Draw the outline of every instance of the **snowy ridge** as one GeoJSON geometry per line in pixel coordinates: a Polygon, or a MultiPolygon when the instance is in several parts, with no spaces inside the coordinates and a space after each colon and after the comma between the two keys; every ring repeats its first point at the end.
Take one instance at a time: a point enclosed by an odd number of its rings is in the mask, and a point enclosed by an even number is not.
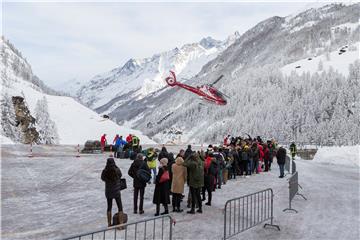
{"type": "Polygon", "coordinates": [[[327,71],[331,68],[337,71],[345,76],[349,76],[349,65],[359,59],[359,47],[360,41],[349,46],[347,44],[338,50],[318,56],[307,58],[288,64],[281,68],[281,70],[284,74],[288,75],[294,72],[300,74],[309,72],[311,74],[316,73],[320,73],[323,71],[327,71]],[[340,50],[342,49],[347,52],[341,53],[340,50]]]}
{"type": "MultiPolygon", "coordinates": [[[[154,143],[153,141],[139,132],[130,128],[122,127],[110,120],[104,120],[100,115],[77,102],[71,97],[58,96],[46,94],[40,87],[31,82],[27,81],[20,75],[15,74],[13,68],[9,67],[11,65],[5,65],[2,60],[0,64],[2,75],[2,88],[0,100],[4,99],[5,94],[9,96],[20,96],[24,98],[32,116],[35,116],[35,110],[37,102],[45,97],[48,103],[48,109],[51,120],[55,122],[57,128],[59,139],[59,144],[84,144],[86,140],[98,140],[102,134],[106,133],[110,143],[112,138],[116,134],[126,135],[130,133],[138,135],[143,143],[154,143]]],[[[2,41],[2,51],[6,52],[10,61],[20,62],[22,59],[16,60],[19,56],[12,51],[7,44],[2,41]]],[[[5,143],[11,143],[13,136],[4,136],[1,140],[5,143]]]]}
{"type": "Polygon", "coordinates": [[[323,147],[319,149],[318,150],[314,157],[313,161],[326,164],[337,165],[344,165],[354,167],[360,167],[360,145],[356,145],[358,146],[353,146],[331,147],[323,147]]]}
{"type": "MultiPolygon", "coordinates": [[[[97,109],[106,104],[115,98],[127,95],[127,101],[131,98],[139,100],[150,94],[155,92],[166,86],[164,79],[167,76],[170,69],[177,71],[180,82],[184,78],[190,78],[199,72],[204,64],[215,58],[219,53],[225,49],[239,38],[239,33],[236,32],[223,41],[214,40],[210,37],[204,38],[198,43],[186,44],[180,48],[175,48],[169,51],[156,54],[149,58],[139,59],[130,59],[124,66],[114,69],[109,72],[95,76],[89,83],[84,85],[77,93],[78,98],[84,103],[94,109],[97,109]]],[[[110,110],[106,107],[97,111],[109,113],[114,109],[114,106],[110,110]]],[[[115,108],[123,104],[123,102],[114,102],[115,108]]]]}

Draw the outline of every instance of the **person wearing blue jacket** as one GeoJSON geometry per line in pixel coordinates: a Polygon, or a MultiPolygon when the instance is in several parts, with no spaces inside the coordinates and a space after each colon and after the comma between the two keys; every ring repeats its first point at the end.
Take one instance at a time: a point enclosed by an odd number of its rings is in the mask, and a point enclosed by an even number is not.
{"type": "Polygon", "coordinates": [[[123,148],[127,143],[124,139],[123,141],[123,137],[121,136],[117,138],[115,142],[115,148],[117,153],[122,152],[123,148]]]}

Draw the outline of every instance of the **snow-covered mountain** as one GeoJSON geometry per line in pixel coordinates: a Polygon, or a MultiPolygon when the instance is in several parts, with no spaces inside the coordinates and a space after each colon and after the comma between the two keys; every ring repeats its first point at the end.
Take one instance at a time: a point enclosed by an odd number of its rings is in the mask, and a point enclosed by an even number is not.
{"type": "Polygon", "coordinates": [[[227,134],[251,134],[277,138],[281,141],[289,141],[293,140],[323,144],[354,144],[360,142],[360,103],[359,94],[360,90],[359,41],[360,30],[359,25],[360,3],[350,5],[332,4],[316,8],[312,8],[298,14],[286,17],[273,17],[261,22],[246,32],[233,44],[219,54],[216,58],[204,65],[201,71],[191,80],[194,85],[209,83],[223,73],[224,79],[216,85],[223,92],[231,97],[225,107],[206,104],[199,105],[195,95],[183,90],[176,91],[172,89],[144,98],[142,102],[117,109],[115,118],[129,117],[128,112],[137,111],[137,119],[130,121],[131,125],[145,132],[159,141],[178,140],[185,142],[210,142],[219,141],[227,134]],[[141,109],[141,103],[150,103],[155,107],[148,109],[141,109]]]}
{"type": "Polygon", "coordinates": [[[87,140],[91,140],[98,139],[103,133],[107,133],[110,139],[117,134],[125,135],[132,133],[139,136],[143,143],[153,143],[153,141],[136,130],[120,126],[110,120],[103,119],[100,115],[77,102],[73,98],[55,95],[56,92],[45,86],[40,79],[33,74],[30,65],[17,49],[8,41],[1,37],[1,59],[0,63],[2,88],[0,96],[1,108],[1,136],[4,136],[4,142],[8,143],[12,141],[17,142],[28,143],[34,141],[40,143],[46,143],[75,144],[83,144],[87,140]],[[41,141],[41,137],[45,137],[50,141],[41,141]],[[47,119],[42,119],[38,116],[48,116],[47,119]]]}
{"type": "Polygon", "coordinates": [[[201,70],[202,66],[214,58],[239,38],[239,33],[236,32],[223,41],[219,41],[210,37],[204,38],[199,42],[190,44],[186,44],[180,48],[175,48],[169,51],[156,54],[151,57],[142,59],[131,59],[123,66],[114,69],[109,72],[95,76],[90,82],[86,84],[78,91],[77,96],[82,102],[98,112],[110,114],[110,116],[114,116],[113,112],[118,108],[132,100],[140,100],[149,95],[167,86],[164,79],[168,74],[169,69],[175,70],[178,74],[179,80],[191,78],[201,70]]]}
{"type": "Polygon", "coordinates": [[[73,78],[69,80],[64,82],[61,82],[53,86],[54,90],[55,89],[64,95],[73,96],[71,97],[76,97],[76,95],[79,90],[83,85],[83,83],[75,78],[73,78]]]}

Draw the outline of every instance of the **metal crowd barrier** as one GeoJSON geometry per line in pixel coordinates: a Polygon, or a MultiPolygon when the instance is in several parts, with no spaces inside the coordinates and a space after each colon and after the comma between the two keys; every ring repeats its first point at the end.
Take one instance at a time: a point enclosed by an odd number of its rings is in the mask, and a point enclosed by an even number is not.
{"type": "Polygon", "coordinates": [[[82,240],[87,239],[96,240],[100,239],[105,240],[111,239],[115,240],[120,239],[132,239],[130,240],[142,239],[146,240],[147,239],[159,239],[163,240],[166,239],[171,240],[173,231],[172,227],[175,222],[170,215],[164,215],[162,216],[154,217],[142,220],[136,222],[113,226],[95,231],[72,236],[62,240],[71,240],[75,239],[82,240]]]}
{"type": "Polygon", "coordinates": [[[289,155],[286,155],[284,169],[288,172],[284,175],[286,175],[290,173],[290,169],[291,159],[289,155]]]}
{"type": "MultiPolygon", "coordinates": [[[[305,199],[306,200],[307,200],[302,194],[298,193],[299,188],[298,179],[298,172],[295,172],[289,179],[289,207],[284,209],[283,211],[293,211],[297,213],[298,211],[292,208],[291,204],[292,200],[295,196],[295,195],[299,195],[305,199]]],[[[292,163],[295,164],[295,162],[292,163]]],[[[296,169],[296,164],[295,167],[296,169]]]]}
{"type": "Polygon", "coordinates": [[[273,192],[270,188],[261,191],[240,197],[229,200],[225,203],[224,222],[224,240],[232,237],[237,234],[249,229],[266,221],[271,220],[270,224],[265,224],[264,227],[269,226],[276,227],[280,232],[280,227],[273,224],[273,192]]]}
{"type": "MultiPolygon", "coordinates": [[[[296,171],[297,173],[296,162],[293,160],[291,161],[292,165],[291,163],[292,168],[291,166],[292,170],[291,172],[293,175],[296,171]]],[[[302,187],[298,182],[298,186],[300,187],[301,190],[302,188],[302,187]]]]}
{"type": "Polygon", "coordinates": [[[296,169],[296,164],[294,160],[292,160],[292,164],[291,168],[292,168],[291,174],[293,174],[298,171],[296,169]]]}

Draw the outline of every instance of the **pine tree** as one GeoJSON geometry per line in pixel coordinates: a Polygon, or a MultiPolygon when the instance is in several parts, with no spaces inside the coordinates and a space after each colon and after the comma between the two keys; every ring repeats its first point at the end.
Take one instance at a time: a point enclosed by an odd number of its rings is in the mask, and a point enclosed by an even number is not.
{"type": "Polygon", "coordinates": [[[13,103],[10,97],[6,94],[5,94],[1,100],[1,134],[9,138],[15,142],[19,142],[21,139],[21,132],[19,128],[18,127],[19,123],[16,120],[15,112],[13,103]]]}
{"type": "Polygon", "coordinates": [[[36,126],[38,133],[39,131],[39,142],[45,144],[57,144],[59,141],[59,139],[55,123],[50,118],[50,116],[48,110],[48,106],[46,97],[43,97],[43,99],[38,100],[36,104],[35,111],[35,115],[37,127],[36,126]]]}

